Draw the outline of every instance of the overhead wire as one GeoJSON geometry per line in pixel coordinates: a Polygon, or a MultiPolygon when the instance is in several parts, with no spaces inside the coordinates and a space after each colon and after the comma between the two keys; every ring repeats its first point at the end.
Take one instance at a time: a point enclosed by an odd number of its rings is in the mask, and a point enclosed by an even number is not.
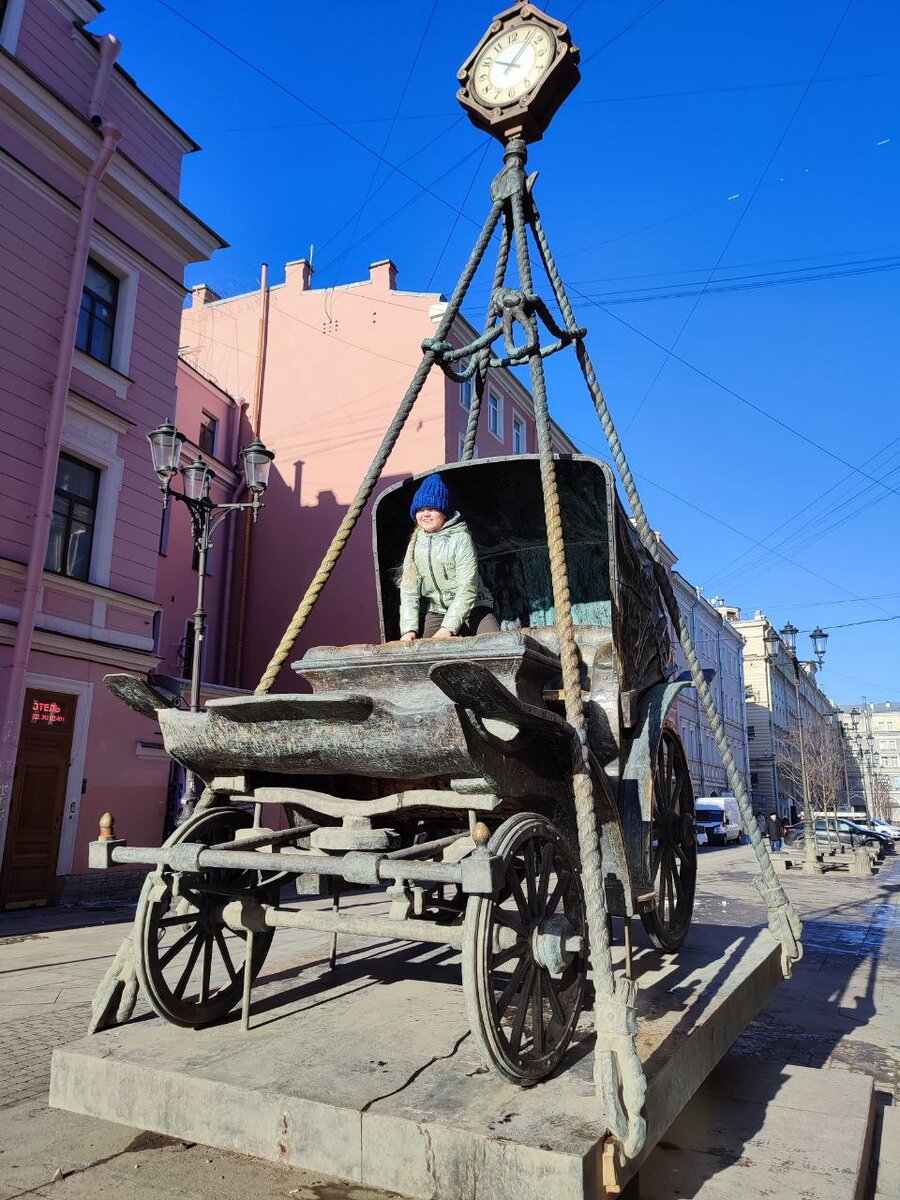
{"type": "Polygon", "coordinates": [[[748,214],[771,166],[784,143],[824,61],[827,57],[855,0],[847,0],[835,27],[787,121],[750,194],[728,236],[708,277],[704,288],[699,292],[643,396],[624,427],[624,433],[631,428],[662,374],[688,326],[717,270],[748,214]]]}
{"type": "Polygon", "coordinates": [[[374,157],[396,174],[443,205],[455,210],[456,206],[415,178],[352,132],[344,125],[325,113],[274,76],[219,38],[209,30],[184,14],[167,0],[155,0],[158,4],[238,61],[319,118],[325,124],[329,126],[366,153],[374,157]]]}
{"type": "MultiPolygon", "coordinates": [[[[460,208],[433,190],[433,185],[422,185],[419,181],[353,134],[344,126],[322,112],[276,78],[235,50],[202,26],[187,17],[166,0],[156,0],[160,5],[256,73],[293,99],[366,152],[372,155],[409,182],[418,190],[413,202],[423,194],[429,195],[473,224],[478,223],[460,208]]],[[[776,417],[712,376],[674,352],[674,347],[664,347],[649,335],[610,311],[601,303],[579,291],[583,300],[599,308],[608,316],[617,321],[663,351],[667,356],[666,360],[673,358],[685,366],[749,407],[763,415],[805,442],[859,474],[869,478],[851,463],[776,417]]],[[[584,62],[590,61],[640,21],[660,7],[664,0],[655,0],[633,19],[623,26],[591,55],[584,62]]],[[[818,70],[818,66],[807,84],[802,97],[771,158],[771,162],[783,141],[801,103],[815,79],[818,70]]],[[[849,0],[829,42],[820,60],[819,67],[824,59],[853,1],[849,0]]],[[[749,206],[749,201],[743,211],[742,215],[718,261],[720,262],[744,216],[749,206]]],[[[754,191],[754,195],[768,168],[768,164],[754,191]]],[[[673,497],[689,504],[685,499],[670,492],[673,497]]],[[[893,494],[898,494],[896,489],[888,488],[893,494]]],[[[398,214],[393,214],[386,220],[390,220],[398,214]]],[[[748,536],[740,531],[734,530],[744,536],[748,536]]]]}
{"type": "MultiPolygon", "coordinates": [[[[419,61],[440,0],[432,0],[431,8],[421,32],[419,40],[395,106],[394,112],[383,139],[378,160],[374,165],[364,197],[349,221],[352,226],[344,252],[336,268],[336,274],[339,275],[358,227],[360,218],[366,209],[372,195],[374,186],[396,125],[396,121],[404,102],[412,79],[419,61]]],[[[327,295],[325,299],[326,313],[328,306],[327,295]]]]}

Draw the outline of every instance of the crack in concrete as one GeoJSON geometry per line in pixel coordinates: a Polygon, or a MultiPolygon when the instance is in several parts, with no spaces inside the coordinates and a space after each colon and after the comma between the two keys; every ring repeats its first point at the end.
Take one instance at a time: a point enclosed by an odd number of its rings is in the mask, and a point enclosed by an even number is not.
{"type": "Polygon", "coordinates": [[[374,1097],[360,1108],[361,1115],[369,1111],[374,1104],[398,1094],[407,1088],[428,1069],[437,1062],[450,1059],[456,1054],[464,1040],[471,1035],[468,1030],[457,1039],[452,1048],[447,1054],[434,1056],[414,1071],[404,1082],[394,1089],[382,1095],[374,1097]]]}

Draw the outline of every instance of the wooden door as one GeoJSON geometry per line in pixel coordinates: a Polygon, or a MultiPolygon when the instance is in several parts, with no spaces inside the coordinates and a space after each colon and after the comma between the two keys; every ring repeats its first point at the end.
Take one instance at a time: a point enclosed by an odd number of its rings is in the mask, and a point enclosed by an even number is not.
{"type": "Polygon", "coordinates": [[[77,696],[46,689],[27,689],[15,771],[6,843],[0,875],[0,907],[53,903],[55,899],[55,875],[64,810],[77,700],[77,696]]]}

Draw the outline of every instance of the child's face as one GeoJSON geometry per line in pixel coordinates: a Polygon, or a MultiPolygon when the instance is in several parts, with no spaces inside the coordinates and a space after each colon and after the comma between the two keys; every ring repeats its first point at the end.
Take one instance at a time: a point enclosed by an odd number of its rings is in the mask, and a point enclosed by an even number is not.
{"type": "Polygon", "coordinates": [[[420,508],[416,514],[416,522],[419,528],[428,533],[438,532],[445,524],[447,519],[446,515],[440,510],[432,508],[420,508]]]}

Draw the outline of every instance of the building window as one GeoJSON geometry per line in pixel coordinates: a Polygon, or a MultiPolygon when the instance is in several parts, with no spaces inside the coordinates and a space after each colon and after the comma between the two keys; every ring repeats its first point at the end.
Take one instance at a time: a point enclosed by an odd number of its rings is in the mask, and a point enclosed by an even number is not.
{"type": "Polygon", "coordinates": [[[216,418],[204,412],[201,420],[198,443],[200,452],[211,457],[216,457],[216,448],[219,422],[216,418]]]}
{"type": "Polygon", "coordinates": [[[101,473],[97,468],[61,453],[58,464],[52,521],[45,564],[47,570],[81,580],[88,580],[101,473]]]}
{"type": "Polygon", "coordinates": [[[754,787],[758,786],[759,780],[758,773],[751,773],[750,778],[751,786],[754,787]]]}
{"type": "Polygon", "coordinates": [[[488,425],[490,430],[499,440],[503,441],[503,432],[502,399],[489,391],[488,400],[488,425]]]}
{"type": "Polygon", "coordinates": [[[897,750],[897,738],[888,738],[882,740],[879,749],[897,750]]]}
{"type": "Polygon", "coordinates": [[[459,397],[462,408],[468,412],[471,407],[471,403],[472,389],[471,380],[464,380],[459,385],[459,397]]]}
{"type": "Polygon", "coordinates": [[[527,447],[526,428],[524,420],[516,414],[513,414],[512,425],[512,440],[513,444],[512,448],[514,454],[522,454],[527,452],[527,447]]]}
{"type": "Polygon", "coordinates": [[[76,334],[76,347],[106,365],[110,365],[112,358],[119,280],[93,260],[89,259],[86,270],[84,286],[76,334]]]}
{"type": "Polygon", "coordinates": [[[751,724],[747,726],[747,734],[748,740],[755,740],[755,726],[751,724]]]}

